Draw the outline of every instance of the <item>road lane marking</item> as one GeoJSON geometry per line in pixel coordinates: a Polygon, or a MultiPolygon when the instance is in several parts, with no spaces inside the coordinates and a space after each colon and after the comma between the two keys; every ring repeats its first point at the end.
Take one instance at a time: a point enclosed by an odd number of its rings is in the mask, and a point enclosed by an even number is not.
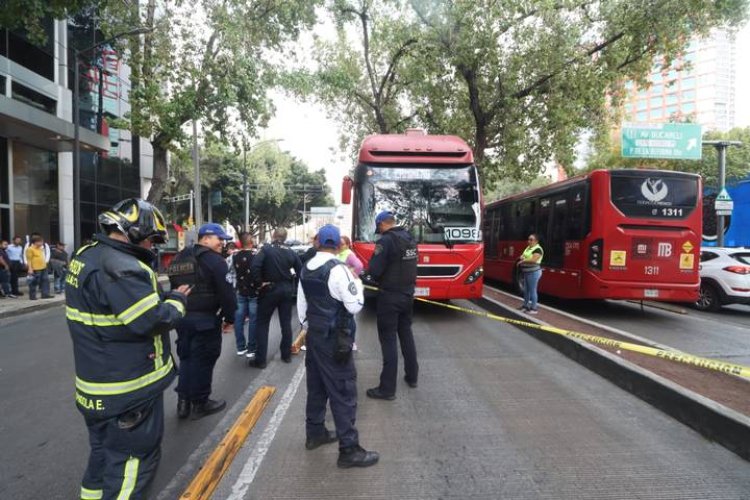
{"type": "Polygon", "coordinates": [[[181,500],[209,500],[224,475],[229,468],[235,456],[256,424],[276,389],[270,386],[261,386],[222,440],[214,450],[186,489],[180,497],[181,500]]]}
{"type": "Polygon", "coordinates": [[[289,408],[296,394],[305,372],[305,366],[303,362],[298,368],[289,386],[282,397],[267,426],[257,443],[250,456],[244,465],[236,481],[232,487],[232,493],[228,496],[228,500],[240,500],[244,499],[247,492],[258,471],[289,408]]]}

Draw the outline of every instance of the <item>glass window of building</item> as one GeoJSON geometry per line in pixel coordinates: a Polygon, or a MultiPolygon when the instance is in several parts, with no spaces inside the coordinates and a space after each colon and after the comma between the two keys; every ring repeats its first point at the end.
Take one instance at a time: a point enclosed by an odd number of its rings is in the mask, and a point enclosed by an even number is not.
{"type": "Polygon", "coordinates": [[[663,85],[659,83],[660,84],[656,84],[652,85],[650,91],[655,94],[662,93],[663,89],[663,85]]]}
{"type": "Polygon", "coordinates": [[[682,111],[686,113],[689,113],[695,111],[695,104],[692,102],[687,102],[682,105],[682,111]]]}
{"type": "Polygon", "coordinates": [[[10,229],[10,208],[9,175],[8,160],[7,139],[0,136],[0,238],[9,240],[11,238],[10,229]]]}
{"type": "Polygon", "coordinates": [[[647,107],[647,103],[645,99],[642,99],[637,102],[637,108],[640,112],[640,110],[645,110],[647,107]]]}
{"type": "Polygon", "coordinates": [[[662,118],[663,114],[663,110],[661,109],[652,109],[650,113],[650,118],[655,119],[657,119],[662,118]]]}
{"type": "Polygon", "coordinates": [[[13,81],[11,87],[11,97],[15,100],[17,100],[42,111],[55,115],[56,115],[57,104],[56,100],[48,97],[25,86],[13,81]]]}
{"type": "Polygon", "coordinates": [[[670,94],[666,96],[666,103],[667,105],[676,104],[678,100],[677,95],[675,94],[670,94]]]}
{"type": "Polygon", "coordinates": [[[640,122],[645,122],[647,119],[647,114],[644,110],[644,112],[639,112],[637,115],[637,121],[640,122]]]}
{"type": "Polygon", "coordinates": [[[696,82],[696,81],[695,77],[690,77],[682,80],[681,85],[682,89],[690,89],[695,88],[696,82]]]}
{"type": "Polygon", "coordinates": [[[0,54],[49,80],[54,81],[55,62],[54,58],[55,36],[55,23],[51,17],[46,17],[40,21],[46,40],[41,44],[32,40],[25,30],[0,30],[0,54]]]}
{"type": "Polygon", "coordinates": [[[656,97],[652,97],[649,102],[651,107],[657,107],[662,106],[663,102],[663,101],[662,97],[658,96],[656,97]]]}
{"type": "Polygon", "coordinates": [[[34,147],[18,142],[13,142],[13,169],[14,217],[15,233],[21,235],[39,232],[49,241],[59,240],[59,223],[57,155],[52,152],[34,147]]]}

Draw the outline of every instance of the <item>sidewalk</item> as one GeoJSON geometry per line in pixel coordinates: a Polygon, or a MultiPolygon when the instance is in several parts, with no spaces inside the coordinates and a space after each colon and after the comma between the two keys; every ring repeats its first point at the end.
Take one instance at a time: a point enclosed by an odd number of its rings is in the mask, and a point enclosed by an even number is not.
{"type": "MultiPolygon", "coordinates": [[[[0,299],[0,320],[11,317],[36,311],[57,307],[65,303],[65,294],[54,295],[52,299],[45,299],[39,298],[33,301],[29,299],[28,291],[28,287],[25,283],[26,280],[19,280],[19,291],[25,294],[16,298],[6,298],[0,299]]],[[[38,298],[42,294],[38,292],[38,298]]]]}
{"type": "MultiPolygon", "coordinates": [[[[24,295],[17,298],[8,298],[0,299],[0,320],[20,315],[64,305],[65,301],[65,294],[53,295],[53,299],[46,299],[30,300],[28,294],[28,287],[24,280],[19,280],[19,289],[24,295]]],[[[168,278],[161,274],[158,279],[160,283],[163,287],[168,288],[168,278]]],[[[38,292],[38,296],[42,295],[38,292]]]]}

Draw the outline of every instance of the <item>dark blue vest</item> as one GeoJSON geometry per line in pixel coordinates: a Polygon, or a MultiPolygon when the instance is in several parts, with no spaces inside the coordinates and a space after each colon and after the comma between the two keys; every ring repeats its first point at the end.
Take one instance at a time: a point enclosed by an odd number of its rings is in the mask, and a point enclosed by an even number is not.
{"type": "Polygon", "coordinates": [[[345,308],[343,303],[333,298],[330,294],[328,287],[328,282],[331,270],[338,265],[344,264],[336,259],[331,259],[315,270],[309,270],[307,266],[303,266],[301,277],[301,283],[307,302],[307,313],[308,329],[312,331],[328,333],[336,326],[338,319],[343,325],[347,325],[352,316],[345,308]]]}

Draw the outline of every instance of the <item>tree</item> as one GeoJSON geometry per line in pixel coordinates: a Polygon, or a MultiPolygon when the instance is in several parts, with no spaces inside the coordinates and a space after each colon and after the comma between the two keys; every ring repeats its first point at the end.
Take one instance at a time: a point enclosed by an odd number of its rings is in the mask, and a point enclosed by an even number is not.
{"type": "MultiPolygon", "coordinates": [[[[263,224],[275,227],[285,227],[302,223],[303,195],[308,194],[307,206],[333,204],[330,191],[325,181],[325,170],[310,172],[305,164],[279,149],[277,145],[270,142],[252,150],[245,165],[243,155],[229,150],[225,145],[215,142],[208,145],[201,152],[202,190],[205,200],[209,199],[208,192],[221,191],[221,204],[213,208],[213,219],[217,221],[227,220],[239,231],[244,223],[244,180],[246,174],[250,189],[249,220],[253,233],[257,234],[263,224]]],[[[176,182],[173,192],[187,194],[193,186],[191,158],[188,151],[181,151],[172,162],[173,172],[176,182]]],[[[177,221],[187,220],[187,203],[178,209],[169,206],[167,211],[177,221]]]]}
{"type": "Polygon", "coordinates": [[[12,30],[22,30],[29,34],[30,38],[39,43],[47,42],[42,20],[48,18],[58,19],[65,18],[68,14],[91,8],[103,2],[101,0],[3,0],[0,4],[0,27],[12,30]]]}
{"type": "Polygon", "coordinates": [[[361,136],[366,129],[375,130],[372,92],[359,96],[370,87],[377,89],[369,75],[385,76],[391,70],[388,81],[396,82],[393,117],[414,117],[413,123],[424,125],[432,133],[456,134],[469,140],[487,184],[503,177],[533,179],[549,160],[572,166],[574,146],[582,131],[607,120],[608,110],[618,107],[626,80],[644,83],[655,62],[667,68],[695,36],[704,35],[713,27],[736,25],[747,16],[747,0],[708,2],[700,0],[580,0],[541,1],[501,0],[457,0],[450,2],[410,0],[411,11],[398,19],[376,18],[374,13],[396,9],[402,4],[394,0],[362,0],[358,8],[342,9],[343,2],[334,1],[331,8],[339,22],[366,25],[365,21],[381,19],[361,39],[357,50],[345,48],[346,31],[340,30],[336,51],[325,46],[319,58],[331,61],[325,72],[317,75],[315,94],[334,109],[350,111],[342,121],[356,120],[359,126],[345,128],[361,136]],[[399,52],[412,37],[415,41],[399,52]],[[396,60],[389,56],[403,54],[396,60]]]}
{"type": "Polygon", "coordinates": [[[345,133],[342,137],[343,149],[353,151],[365,135],[375,132],[384,134],[401,132],[412,123],[416,115],[405,103],[407,82],[401,76],[404,65],[411,61],[410,57],[418,48],[418,27],[408,21],[409,10],[406,2],[399,0],[332,0],[327,7],[337,27],[335,41],[318,40],[314,53],[315,69],[291,71],[286,80],[286,87],[302,97],[313,97],[327,107],[340,122],[345,133]]]}
{"type": "Polygon", "coordinates": [[[137,135],[150,138],[154,151],[154,170],[148,200],[160,200],[165,187],[167,172],[167,152],[178,148],[188,142],[184,126],[193,120],[199,120],[203,135],[236,145],[252,136],[259,125],[264,125],[273,110],[265,92],[276,80],[275,56],[285,42],[297,38],[300,28],[313,24],[316,1],[304,0],[196,0],[192,2],[173,2],[149,0],[145,2],[108,2],[106,11],[102,15],[104,30],[109,33],[120,32],[134,26],[151,26],[154,30],[140,38],[131,38],[125,55],[131,70],[132,91],[130,95],[131,111],[125,122],[116,125],[125,126],[137,135]],[[145,9],[139,10],[139,4],[145,4],[145,9]]]}

